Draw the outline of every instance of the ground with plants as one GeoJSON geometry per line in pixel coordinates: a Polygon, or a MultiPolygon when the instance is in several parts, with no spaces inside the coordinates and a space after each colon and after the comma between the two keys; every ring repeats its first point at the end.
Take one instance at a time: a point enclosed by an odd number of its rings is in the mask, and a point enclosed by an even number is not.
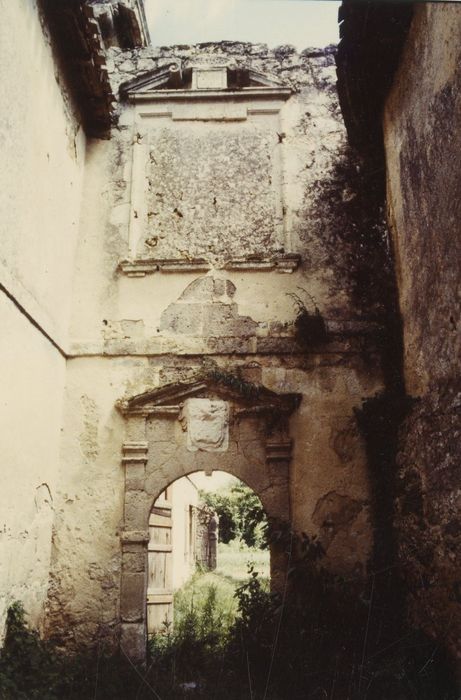
{"type": "Polygon", "coordinates": [[[368,589],[359,592],[354,582],[338,579],[321,568],[322,549],[307,538],[300,542],[289,534],[286,547],[299,549],[297,562],[291,569],[286,596],[271,595],[250,563],[248,577],[242,584],[237,580],[230,550],[227,564],[222,563],[225,572],[195,577],[177,599],[177,621],[173,630],[167,629],[150,641],[147,667],[136,668],[124,657],[107,657],[102,648],[87,651],[79,657],[66,657],[27,628],[21,606],[15,605],[10,609],[7,635],[0,659],[0,697],[4,700],[128,700],[199,698],[205,700],[303,700],[311,698],[334,700],[457,700],[459,694],[451,668],[438,647],[413,630],[394,625],[398,604],[380,597],[378,574],[371,576],[368,589]],[[231,603],[232,587],[235,591],[235,602],[231,603]],[[235,618],[232,605],[237,605],[235,618]]]}
{"type": "Polygon", "coordinates": [[[238,587],[243,585],[248,579],[248,571],[249,567],[256,572],[261,585],[264,590],[269,591],[270,563],[269,550],[250,547],[240,540],[234,540],[226,544],[221,542],[218,545],[217,568],[213,571],[204,571],[198,570],[193,576],[175,595],[174,605],[175,627],[192,611],[200,614],[213,589],[216,600],[216,607],[220,612],[220,620],[227,631],[233,623],[238,612],[238,602],[235,594],[238,587]]]}

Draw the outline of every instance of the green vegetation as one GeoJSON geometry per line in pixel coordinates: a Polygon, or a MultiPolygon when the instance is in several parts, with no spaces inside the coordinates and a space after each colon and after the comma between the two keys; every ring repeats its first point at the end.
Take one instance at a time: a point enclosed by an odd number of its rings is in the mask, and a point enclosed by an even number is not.
{"type": "Polygon", "coordinates": [[[269,591],[269,551],[255,548],[250,548],[238,541],[233,541],[228,544],[218,543],[218,566],[216,570],[211,572],[205,572],[197,571],[191,579],[176,593],[174,601],[175,631],[183,624],[183,620],[193,613],[199,617],[205,609],[209,599],[210,591],[214,592],[215,606],[219,611],[219,625],[223,633],[228,631],[232,625],[238,612],[238,602],[235,594],[238,587],[244,584],[248,579],[248,567],[251,566],[253,571],[257,572],[259,580],[263,589],[269,591]]]}
{"type": "Polygon", "coordinates": [[[266,548],[268,544],[268,521],[260,500],[252,490],[244,484],[240,482],[229,487],[215,492],[201,492],[202,501],[208,506],[215,510],[219,517],[219,538],[221,542],[228,543],[234,540],[240,540],[250,547],[266,548]]]}
{"type": "Polygon", "coordinates": [[[299,543],[290,532],[278,534],[279,542],[286,542],[288,557],[296,548],[300,555],[290,573],[291,594],[271,595],[250,564],[248,578],[240,584],[227,575],[207,574],[200,580],[198,575],[177,601],[179,615],[174,630],[167,628],[150,641],[147,667],[135,668],[123,658],[106,656],[102,648],[90,650],[82,657],[66,657],[27,628],[20,605],[12,606],[9,613],[7,636],[0,660],[0,699],[9,700],[175,700],[190,698],[213,700],[305,700],[309,698],[329,698],[333,700],[455,700],[458,695],[453,675],[439,648],[416,631],[400,628],[391,637],[385,623],[393,614],[393,601],[389,599],[384,607],[378,597],[378,574],[371,576],[368,588],[363,583],[339,579],[319,567],[322,557],[321,547],[306,537],[299,543]],[[232,586],[235,590],[237,614],[232,622],[229,605],[232,586]]]}

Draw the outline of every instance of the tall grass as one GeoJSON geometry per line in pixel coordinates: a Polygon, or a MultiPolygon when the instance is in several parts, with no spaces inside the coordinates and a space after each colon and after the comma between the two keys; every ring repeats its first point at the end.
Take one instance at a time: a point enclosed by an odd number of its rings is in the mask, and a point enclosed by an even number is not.
{"type": "MultiPolygon", "coordinates": [[[[285,598],[268,593],[255,570],[250,569],[243,583],[238,584],[235,570],[228,576],[233,554],[231,546],[227,564],[221,563],[228,575],[210,573],[195,577],[177,598],[177,617],[174,628],[168,627],[150,641],[147,667],[137,669],[122,657],[107,657],[99,650],[87,650],[83,656],[68,658],[26,628],[23,613],[17,605],[10,610],[6,642],[0,658],[0,699],[5,700],[178,700],[184,698],[215,700],[305,700],[310,697],[331,700],[455,700],[460,697],[454,676],[439,647],[416,631],[400,626],[394,638],[383,637],[383,624],[375,624],[373,590],[360,589],[314,565],[312,555],[306,559],[304,568],[296,564],[299,594],[285,598]],[[235,593],[234,608],[230,602],[232,589],[235,593]]],[[[389,600],[377,606],[380,621],[391,612],[394,601],[389,600]]],[[[316,550],[308,543],[309,556],[316,550]]],[[[237,550],[237,559],[246,556],[237,550]]]]}

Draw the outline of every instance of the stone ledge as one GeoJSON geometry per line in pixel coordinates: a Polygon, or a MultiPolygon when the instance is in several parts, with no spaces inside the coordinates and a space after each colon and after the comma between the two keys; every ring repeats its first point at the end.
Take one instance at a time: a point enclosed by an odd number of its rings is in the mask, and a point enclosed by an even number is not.
{"type": "Polygon", "coordinates": [[[148,530],[129,530],[121,532],[120,539],[123,544],[147,544],[150,538],[148,530]]]}
{"type": "Polygon", "coordinates": [[[249,98],[271,98],[279,100],[286,100],[294,94],[290,87],[262,87],[245,87],[239,90],[223,89],[196,89],[192,90],[188,89],[163,89],[156,92],[130,92],[125,88],[123,96],[131,102],[135,103],[156,101],[207,100],[245,100],[249,98]]]}
{"type": "MultiPolygon", "coordinates": [[[[208,271],[212,269],[212,264],[203,258],[185,259],[138,258],[131,260],[122,260],[119,265],[120,271],[130,277],[143,277],[147,274],[152,274],[156,272],[193,272],[208,271]]],[[[267,258],[247,257],[231,259],[223,265],[221,269],[236,271],[258,271],[269,272],[273,271],[287,273],[295,271],[301,263],[301,256],[297,254],[285,254],[267,258]]]]}
{"type": "Polygon", "coordinates": [[[122,463],[125,464],[130,464],[147,463],[148,442],[125,442],[122,446],[122,454],[123,452],[122,463]]]}
{"type": "Polygon", "coordinates": [[[269,440],[266,444],[266,461],[282,461],[291,459],[292,445],[292,440],[288,441],[276,441],[270,442],[269,440]]]}

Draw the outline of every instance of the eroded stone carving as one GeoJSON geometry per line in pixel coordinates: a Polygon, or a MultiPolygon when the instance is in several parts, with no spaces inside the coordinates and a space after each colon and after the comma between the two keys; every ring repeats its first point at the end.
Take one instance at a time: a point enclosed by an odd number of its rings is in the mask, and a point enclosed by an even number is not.
{"type": "Polygon", "coordinates": [[[183,414],[186,420],[187,430],[187,450],[194,451],[220,452],[228,450],[229,434],[229,405],[226,401],[201,398],[193,398],[185,401],[183,414]]]}

